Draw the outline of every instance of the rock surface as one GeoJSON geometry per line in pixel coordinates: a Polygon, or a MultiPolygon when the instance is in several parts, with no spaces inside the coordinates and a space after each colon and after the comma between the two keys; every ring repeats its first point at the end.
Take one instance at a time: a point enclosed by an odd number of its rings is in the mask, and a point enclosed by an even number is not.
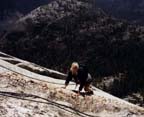
{"type": "MultiPolygon", "coordinates": [[[[27,60],[57,71],[62,71],[60,72],[66,73],[69,68],[70,62],[77,61],[83,64],[87,64],[91,73],[96,80],[99,76],[102,80],[103,77],[112,76],[112,79],[114,79],[115,75],[122,73],[126,76],[125,80],[121,82],[119,77],[113,82],[108,82],[112,84],[114,91],[111,91],[118,96],[128,96],[129,93],[136,93],[134,92],[143,93],[144,91],[144,61],[143,63],[144,57],[143,55],[144,51],[144,27],[134,25],[130,25],[129,23],[118,20],[107,15],[100,9],[96,9],[93,12],[92,6],[88,0],[55,0],[47,5],[39,7],[24,17],[19,20],[16,25],[15,29],[1,36],[0,41],[0,50],[7,53],[25,60],[27,60]]],[[[18,65],[24,67],[26,65],[18,65]]],[[[33,70],[37,72],[37,68],[33,70]]],[[[11,61],[14,63],[17,61],[11,61]]]]}
{"type": "MultiPolygon", "coordinates": [[[[71,91],[74,89],[75,85],[70,85],[67,89],[63,89],[63,84],[61,84],[60,80],[53,78],[52,79],[59,84],[55,84],[44,81],[36,80],[30,78],[16,73],[5,69],[1,67],[0,68],[0,116],[3,117],[19,116],[22,117],[34,117],[32,116],[39,117],[116,117],[114,116],[120,117],[124,116],[137,117],[143,117],[144,115],[144,109],[135,105],[129,103],[104,92],[96,88],[94,88],[94,95],[84,95],[84,92],[83,94],[82,92],[80,96],[77,96],[75,92],[71,91]]],[[[10,67],[8,63],[6,67],[10,67]]],[[[18,73],[19,69],[17,66],[17,71],[18,73]]],[[[48,76],[46,80],[50,79],[48,76]]]]}

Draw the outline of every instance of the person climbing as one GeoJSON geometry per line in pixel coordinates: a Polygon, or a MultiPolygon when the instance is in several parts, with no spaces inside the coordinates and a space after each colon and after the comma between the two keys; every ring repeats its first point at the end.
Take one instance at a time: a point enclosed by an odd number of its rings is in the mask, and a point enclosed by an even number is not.
{"type": "Polygon", "coordinates": [[[85,65],[79,66],[80,65],[76,62],[73,62],[71,66],[70,71],[69,70],[65,83],[65,87],[64,87],[65,89],[68,85],[71,80],[72,82],[73,77],[76,84],[76,88],[78,84],[80,84],[78,94],[80,94],[80,93],[84,87],[85,92],[90,93],[88,94],[93,94],[93,92],[91,88],[92,78],[89,72],[88,71],[87,65],[86,67],[85,65]]]}

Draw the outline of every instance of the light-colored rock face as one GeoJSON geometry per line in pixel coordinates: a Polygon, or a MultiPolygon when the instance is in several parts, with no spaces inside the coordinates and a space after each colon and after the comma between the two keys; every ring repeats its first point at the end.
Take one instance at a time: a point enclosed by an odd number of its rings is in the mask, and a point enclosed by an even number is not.
{"type": "Polygon", "coordinates": [[[48,84],[41,82],[33,81],[16,74],[10,72],[4,73],[0,75],[1,86],[0,95],[1,95],[0,98],[1,105],[0,106],[0,116],[3,117],[9,117],[13,115],[23,117],[34,117],[32,116],[39,117],[57,117],[61,116],[65,117],[68,115],[72,115],[72,117],[76,116],[75,115],[73,111],[70,108],[70,112],[65,106],[66,110],[62,108],[64,108],[64,107],[58,104],[62,104],[67,106],[71,105],[67,102],[68,103],[61,101],[61,102],[54,96],[56,95],[55,93],[56,87],[51,85],[52,84],[48,84]],[[55,100],[57,102],[52,102],[55,100]]]}
{"type": "MultiPolygon", "coordinates": [[[[98,117],[96,116],[103,117],[119,117],[123,116],[142,117],[144,116],[144,109],[135,105],[129,103],[113,96],[102,91],[94,87],[93,86],[94,95],[89,96],[84,94],[83,91],[80,96],[76,96],[78,95],[71,90],[75,90],[75,84],[71,82],[67,89],[63,89],[64,84],[64,80],[56,79],[57,78],[43,76],[34,72],[32,69],[36,69],[41,68],[38,70],[47,70],[44,68],[29,62],[21,60],[3,53],[1,53],[0,62],[0,116],[3,117],[19,116],[22,117],[75,117],[98,117]],[[21,67],[20,65],[25,65],[25,68],[21,67]],[[29,72],[27,67],[31,67],[29,72]],[[18,62],[12,62],[16,60],[18,62]]],[[[52,74],[63,75],[60,73],[52,70],[46,69],[50,72],[54,73],[52,74]]]]}
{"type": "Polygon", "coordinates": [[[74,89],[74,85],[69,85],[68,89],[64,89],[63,90],[62,85],[54,84],[49,83],[36,80],[31,80],[31,79],[15,73],[9,71],[5,71],[5,69],[2,73],[3,68],[1,68],[0,79],[0,116],[3,117],[10,117],[13,115],[17,117],[19,116],[22,117],[98,117],[96,116],[105,117],[120,117],[124,116],[137,117],[143,117],[144,115],[144,110],[141,108],[125,102],[101,91],[97,89],[95,90],[95,94],[92,96],[78,96],[71,90],[74,89]]]}
{"type": "Polygon", "coordinates": [[[8,70],[5,69],[0,67],[0,74],[8,71],[8,70]]]}

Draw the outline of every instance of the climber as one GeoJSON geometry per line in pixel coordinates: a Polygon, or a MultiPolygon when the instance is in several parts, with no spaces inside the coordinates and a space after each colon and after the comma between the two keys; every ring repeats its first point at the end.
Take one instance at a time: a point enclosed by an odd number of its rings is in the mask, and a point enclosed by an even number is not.
{"type": "Polygon", "coordinates": [[[78,94],[78,96],[84,87],[85,92],[90,93],[88,94],[93,94],[93,92],[91,88],[92,78],[90,74],[88,72],[88,68],[84,65],[79,67],[79,64],[77,62],[73,62],[71,66],[70,71],[69,70],[68,75],[66,79],[65,86],[64,88],[66,88],[71,80],[72,80],[73,77],[77,87],[78,84],[80,84],[78,94]]]}

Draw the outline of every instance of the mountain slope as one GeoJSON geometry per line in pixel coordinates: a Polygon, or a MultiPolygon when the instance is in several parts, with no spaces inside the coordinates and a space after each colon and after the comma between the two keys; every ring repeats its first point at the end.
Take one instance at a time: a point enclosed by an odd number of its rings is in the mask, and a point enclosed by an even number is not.
{"type": "Polygon", "coordinates": [[[39,6],[46,4],[47,4],[51,1],[53,0],[11,0],[13,1],[9,0],[1,0],[0,3],[0,20],[4,20],[5,18],[9,16],[15,12],[20,12],[22,14],[26,14],[30,12],[32,10],[38,7],[39,6]]]}
{"type": "Polygon", "coordinates": [[[3,30],[8,30],[13,23],[17,20],[24,15],[28,13],[32,10],[36,8],[41,5],[47,4],[51,1],[53,0],[1,0],[0,3],[0,31],[3,30]]]}
{"type": "MultiPolygon", "coordinates": [[[[96,8],[94,12],[92,6],[89,1],[75,0],[56,0],[45,6],[42,6],[33,11],[18,21],[15,25],[14,30],[6,33],[0,40],[0,50],[7,53],[18,57],[27,60],[31,61],[43,66],[64,72],[65,74],[69,68],[70,62],[77,61],[83,64],[87,64],[96,81],[98,78],[103,79],[104,76],[109,80],[108,76],[112,76],[113,80],[112,85],[108,91],[117,96],[122,97],[126,96],[129,94],[137,92],[143,96],[144,85],[144,55],[143,57],[144,50],[144,27],[140,27],[118,20],[106,15],[101,9],[97,9],[96,8]],[[124,78],[119,77],[119,74],[124,74],[124,78]],[[118,79],[114,79],[115,76],[118,76],[118,79]]],[[[103,89],[106,88],[104,84],[103,89]]]]}
{"type": "Polygon", "coordinates": [[[128,20],[132,22],[132,23],[143,24],[144,15],[143,17],[144,9],[144,1],[142,0],[96,0],[96,5],[101,8],[102,8],[110,14],[114,16],[119,18],[128,20]]]}
{"type": "MultiPolygon", "coordinates": [[[[135,105],[129,103],[106,93],[98,89],[93,87],[94,89],[94,95],[90,96],[87,95],[83,96],[83,92],[81,96],[76,96],[76,94],[71,90],[73,90],[75,86],[72,82],[67,89],[63,89],[62,87],[64,84],[64,80],[56,79],[51,77],[47,77],[47,79],[42,81],[43,75],[40,76],[39,74],[32,72],[28,70],[27,72],[22,68],[19,67],[19,64],[22,63],[27,63],[27,66],[33,66],[33,69],[37,69],[37,66],[34,66],[34,64],[29,62],[24,61],[10,56],[3,53],[1,53],[0,57],[0,87],[1,85],[0,94],[1,95],[0,100],[1,104],[0,109],[0,113],[1,117],[10,116],[12,115],[24,117],[27,116],[52,117],[105,117],[103,116],[109,117],[113,117],[118,116],[116,117],[127,116],[133,116],[142,117],[144,114],[144,109],[135,105]],[[25,76],[17,73],[21,73],[21,70],[24,75],[25,73],[29,76],[31,74],[35,74],[35,79],[30,77],[25,76]],[[21,63],[11,63],[11,62],[15,60],[19,61],[21,63]],[[53,81],[52,80],[58,83],[56,84],[47,81],[53,81]],[[10,71],[14,68],[15,68],[14,71],[10,71]],[[10,69],[6,70],[5,68],[10,69]]],[[[42,66],[41,69],[45,69],[42,66]]]]}

